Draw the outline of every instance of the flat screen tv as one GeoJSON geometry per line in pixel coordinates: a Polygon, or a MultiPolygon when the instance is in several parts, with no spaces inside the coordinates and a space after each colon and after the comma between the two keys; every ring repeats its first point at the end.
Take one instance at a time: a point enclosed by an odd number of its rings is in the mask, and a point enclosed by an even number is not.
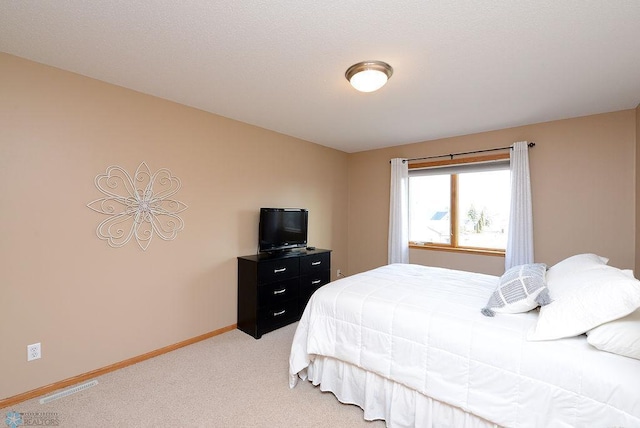
{"type": "Polygon", "coordinates": [[[259,233],[259,252],[268,252],[283,251],[301,247],[306,247],[307,243],[308,213],[307,209],[293,208],[260,208],[259,233]]]}

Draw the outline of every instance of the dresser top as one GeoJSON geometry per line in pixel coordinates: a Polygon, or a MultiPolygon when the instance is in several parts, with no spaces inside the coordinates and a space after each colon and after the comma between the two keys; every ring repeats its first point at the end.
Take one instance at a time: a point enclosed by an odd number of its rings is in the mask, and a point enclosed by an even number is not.
{"type": "Polygon", "coordinates": [[[304,248],[291,250],[275,252],[268,253],[268,252],[256,254],[241,256],[237,259],[243,259],[256,262],[271,260],[281,259],[286,258],[293,258],[306,256],[311,255],[324,253],[331,252],[331,250],[325,249],[321,249],[317,248],[313,250],[308,250],[304,248]]]}

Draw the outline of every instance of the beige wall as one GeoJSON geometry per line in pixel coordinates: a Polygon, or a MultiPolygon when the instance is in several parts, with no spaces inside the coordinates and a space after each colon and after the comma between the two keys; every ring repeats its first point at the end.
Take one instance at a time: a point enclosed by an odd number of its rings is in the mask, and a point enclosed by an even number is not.
{"type": "Polygon", "coordinates": [[[347,267],[347,154],[337,151],[5,54],[0,54],[0,192],[2,196],[0,253],[2,257],[0,272],[0,399],[8,397],[105,366],[236,323],[236,256],[256,252],[258,211],[261,206],[305,207],[310,210],[310,245],[332,249],[333,270],[347,267]],[[175,197],[190,207],[181,214],[186,227],[173,242],[155,238],[144,253],[133,241],[123,248],[112,248],[96,237],[95,228],[104,217],[86,207],[87,203],[102,196],[94,186],[94,178],[111,165],[120,165],[132,174],[143,160],[154,171],[166,167],[182,180],[182,189],[175,197]],[[27,364],[26,345],[41,341],[43,358],[27,364]]]}
{"type": "Polygon", "coordinates": [[[636,277],[640,277],[640,174],[638,171],[640,167],[640,103],[635,109],[636,149],[636,169],[635,173],[636,185],[636,213],[635,254],[635,273],[636,277]]]}
{"type": "MultiPolygon", "coordinates": [[[[532,125],[352,154],[349,155],[349,274],[387,264],[387,236],[390,164],[389,159],[397,157],[419,157],[505,146],[517,141],[531,140],[537,144],[529,153],[530,157],[534,219],[535,253],[537,261],[552,264],[570,255],[582,252],[594,252],[610,258],[610,264],[625,268],[633,268],[635,263],[636,191],[635,171],[636,165],[636,110],[628,110],[611,113],[532,125]]],[[[410,262],[414,263],[496,274],[504,272],[504,258],[414,249],[410,250],[410,262]]]]}

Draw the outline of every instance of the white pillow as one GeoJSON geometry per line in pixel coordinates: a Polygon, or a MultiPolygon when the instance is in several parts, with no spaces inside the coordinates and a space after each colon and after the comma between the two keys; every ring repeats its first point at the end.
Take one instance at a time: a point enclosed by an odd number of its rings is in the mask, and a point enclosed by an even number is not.
{"type": "Polygon", "coordinates": [[[502,313],[520,313],[529,311],[540,305],[549,304],[549,298],[545,281],[546,265],[541,263],[535,264],[527,264],[515,266],[507,270],[501,277],[497,287],[490,297],[488,303],[481,311],[486,316],[494,316],[495,312],[502,313]]]}
{"type": "Polygon", "coordinates": [[[561,261],[549,268],[547,275],[547,282],[552,281],[556,279],[561,281],[564,277],[589,268],[608,264],[609,259],[590,253],[586,253],[584,254],[580,254],[569,257],[561,261]]]}
{"type": "Polygon", "coordinates": [[[587,340],[589,344],[601,350],[633,358],[640,359],[640,308],[625,317],[601,325],[587,332],[587,340]]]}
{"type": "MultiPolygon", "coordinates": [[[[640,308],[625,317],[606,323],[591,330],[587,331],[587,340],[589,344],[601,350],[633,358],[640,359],[640,308]]],[[[634,279],[633,270],[622,270],[625,274],[634,279]]]]}
{"type": "Polygon", "coordinates": [[[549,340],[576,336],[607,322],[624,317],[640,307],[640,281],[630,277],[621,270],[604,264],[592,264],[591,267],[585,267],[570,274],[553,276],[550,269],[547,275],[547,286],[553,303],[541,307],[537,322],[528,333],[527,340],[549,340]]]}

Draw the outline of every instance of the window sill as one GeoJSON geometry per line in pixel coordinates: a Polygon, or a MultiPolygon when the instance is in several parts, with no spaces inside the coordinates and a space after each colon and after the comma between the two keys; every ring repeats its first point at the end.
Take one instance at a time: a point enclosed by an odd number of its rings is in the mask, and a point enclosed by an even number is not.
{"type": "Polygon", "coordinates": [[[431,250],[440,251],[462,253],[471,254],[492,256],[505,257],[505,251],[503,250],[488,249],[478,248],[468,248],[454,247],[442,245],[432,244],[409,244],[409,249],[431,250]]]}

